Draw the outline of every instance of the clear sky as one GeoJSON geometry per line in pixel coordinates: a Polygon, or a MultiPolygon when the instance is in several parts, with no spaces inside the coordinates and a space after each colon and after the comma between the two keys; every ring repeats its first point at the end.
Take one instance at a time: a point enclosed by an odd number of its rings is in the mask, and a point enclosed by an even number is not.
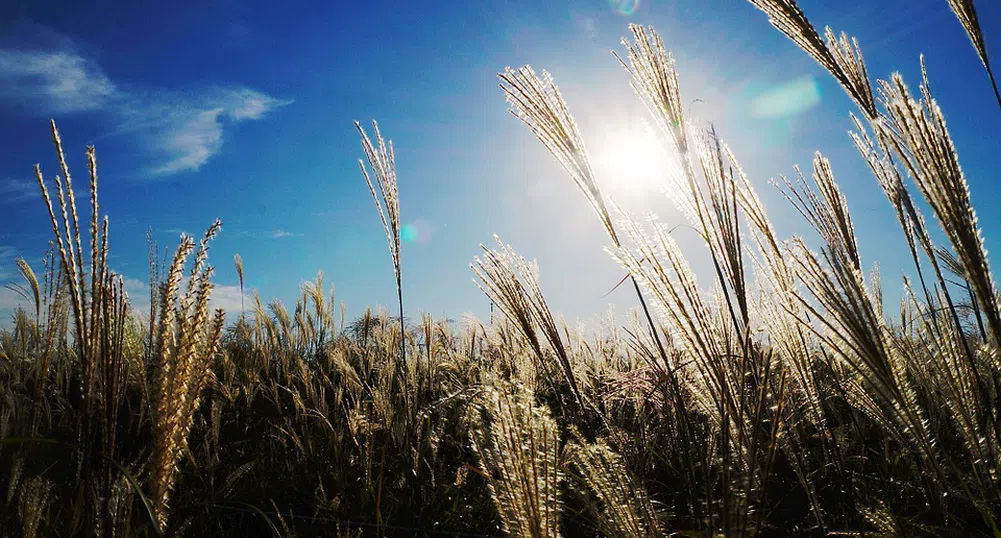
{"type": "MultiPolygon", "coordinates": [[[[129,278],[139,305],[148,270],[144,233],[148,226],[162,245],[176,246],[180,231],[198,235],[218,216],[225,225],[211,252],[223,305],[239,305],[232,255],[243,255],[248,287],[291,303],[301,283],[322,269],[353,316],[367,305],[394,305],[393,273],[382,228],[356,163],[362,152],[351,121],[376,119],[396,150],[403,220],[414,228],[402,254],[407,308],[455,318],[467,310],[485,319],[489,303],[471,281],[470,261],[495,233],[526,257],[538,259],[543,287],[554,309],[584,321],[607,310],[610,301],[623,313],[636,302],[625,289],[603,297],[623,274],[601,249],[608,241],[577,188],[523,126],[508,114],[495,74],[506,66],[530,65],[552,71],[580,124],[610,194],[630,206],[656,211],[668,223],[681,219],[651,185],[621,181],[605,158],[619,136],[640,123],[645,114],[611,53],[631,22],[654,25],[677,56],[683,90],[694,114],[715,122],[760,191],[781,232],[795,234],[804,228],[767,180],[809,163],[817,148],[828,155],[853,211],[865,263],[881,262],[887,293],[898,293],[907,258],[891,208],[848,139],[850,103],[827,73],[768,24],[765,16],[741,0],[425,2],[254,2],[241,0],[161,2],[43,2],[7,0],[0,35],[0,283],[16,278],[15,258],[22,255],[37,268],[51,231],[31,170],[39,162],[48,180],[57,172],[46,120],[57,120],[79,188],[85,176],[84,146],[97,145],[102,211],[110,215],[112,268],[129,278]]],[[[873,78],[900,70],[915,90],[919,79],[918,53],[925,53],[934,89],[950,123],[990,250],[1001,248],[1001,217],[994,209],[999,194],[997,156],[1001,151],[1001,115],[975,53],[944,0],[801,1],[811,21],[858,36],[873,78]]],[[[990,50],[1001,71],[1001,3],[977,1],[990,50]]],[[[7,322],[15,297],[0,291],[0,314],[7,322]]],[[[688,252],[700,250],[692,231],[677,235],[688,252]]]]}

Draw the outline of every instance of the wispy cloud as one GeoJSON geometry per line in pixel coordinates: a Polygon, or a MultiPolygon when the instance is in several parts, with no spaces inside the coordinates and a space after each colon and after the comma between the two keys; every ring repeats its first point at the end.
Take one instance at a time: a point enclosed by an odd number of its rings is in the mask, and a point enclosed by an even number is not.
{"type": "MultiPolygon", "coordinates": [[[[23,202],[36,201],[40,204],[42,199],[41,192],[36,179],[5,178],[7,179],[0,179],[0,207],[18,204],[23,202]]],[[[89,200],[90,194],[88,182],[76,182],[73,189],[77,200],[89,200]]],[[[18,235],[24,236],[20,232],[18,235]]]]}
{"type": "Polygon", "coordinates": [[[41,197],[40,191],[37,182],[33,180],[8,178],[6,179],[0,179],[0,205],[7,203],[14,203],[41,197]]]}
{"type": "Polygon", "coordinates": [[[280,229],[276,229],[271,231],[261,231],[239,230],[229,232],[238,237],[259,238],[282,239],[292,237],[300,237],[304,234],[280,229]]]}
{"type": "Polygon", "coordinates": [[[15,265],[15,257],[17,256],[18,250],[10,246],[0,245],[0,283],[14,276],[16,272],[15,265]]]}
{"type": "Polygon", "coordinates": [[[579,13],[574,13],[574,21],[578,29],[586,36],[591,39],[597,38],[597,27],[594,19],[583,15],[579,13]]]}
{"type": "Polygon", "coordinates": [[[147,176],[159,177],[197,170],[221,150],[227,125],[239,122],[261,120],[270,112],[292,102],[246,87],[222,87],[189,89],[140,88],[133,84],[116,83],[97,62],[80,53],[71,39],[46,30],[52,37],[42,48],[23,50],[16,45],[0,49],[0,105],[12,106],[43,117],[88,112],[103,115],[114,126],[112,135],[128,134],[146,145],[147,152],[157,160],[144,166],[147,176]]]}
{"type": "Polygon", "coordinates": [[[154,149],[163,156],[163,161],[149,169],[153,176],[164,176],[186,171],[196,171],[221,149],[224,135],[224,126],[228,123],[259,120],[272,110],[291,103],[287,100],[280,100],[260,92],[246,88],[212,90],[190,99],[177,101],[166,107],[151,108],[143,106],[136,106],[128,113],[142,124],[148,125],[154,136],[150,140],[154,149]]]}
{"type": "Polygon", "coordinates": [[[297,237],[303,234],[295,233],[283,230],[276,230],[270,233],[272,239],[279,239],[291,237],[297,237]]]}
{"type": "Polygon", "coordinates": [[[118,91],[112,82],[96,64],[71,51],[25,51],[2,49],[0,53],[0,100],[9,101],[41,108],[56,113],[74,113],[102,108],[115,98],[118,91]]]}
{"type": "Polygon", "coordinates": [[[11,316],[18,306],[26,307],[28,303],[24,299],[21,295],[6,286],[7,284],[16,282],[16,268],[14,262],[18,252],[15,248],[10,246],[0,245],[0,328],[8,326],[11,320],[11,316]]]}

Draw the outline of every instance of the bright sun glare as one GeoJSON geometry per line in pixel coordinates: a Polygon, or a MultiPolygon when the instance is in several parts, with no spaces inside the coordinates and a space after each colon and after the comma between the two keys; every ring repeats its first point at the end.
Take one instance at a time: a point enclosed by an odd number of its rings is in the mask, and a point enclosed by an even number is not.
{"type": "Polygon", "coordinates": [[[668,159],[662,142],[648,129],[640,128],[618,130],[606,136],[597,147],[595,153],[595,165],[600,178],[607,183],[609,187],[625,194],[648,194],[658,184],[663,182],[667,171],[668,159]]]}

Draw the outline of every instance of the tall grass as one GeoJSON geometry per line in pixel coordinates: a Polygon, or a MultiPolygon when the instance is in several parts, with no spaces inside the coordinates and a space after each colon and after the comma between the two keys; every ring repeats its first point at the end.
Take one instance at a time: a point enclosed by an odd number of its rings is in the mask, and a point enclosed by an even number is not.
{"type": "Polygon", "coordinates": [[[1001,107],[1001,96],[988,57],[984,34],[981,27],[978,14],[973,0],[948,0],[948,4],[961,23],[985,68],[996,98],[1001,107]]]}
{"type": "MultiPolygon", "coordinates": [[[[170,260],[150,238],[150,313],[137,313],[109,264],[109,220],[99,218],[96,152],[87,148],[91,214],[80,215],[59,132],[51,125],[60,175],[49,181],[35,169],[54,235],[41,268],[19,259],[20,282],[7,284],[26,301],[0,342],[0,535],[267,535],[754,536],[1001,536],[1001,410],[1001,305],[961,159],[922,62],[922,81],[914,92],[899,74],[871,81],[859,42],[844,33],[817,30],[793,0],[750,0],[784,34],[828,71],[858,108],[850,138],[885,194],[913,263],[899,306],[884,303],[887,278],[862,255],[852,200],[839,185],[834,165],[818,151],[809,167],[772,181],[817,240],[780,237],[759,194],[720,131],[684,111],[683,72],[656,31],[634,25],[617,55],[672,159],[662,178],[670,201],[699,238],[711,269],[699,275],[665,221],[627,213],[606,199],[578,126],[552,76],[525,66],[498,75],[511,110],[562,166],[606,230],[609,255],[629,271],[640,308],[587,334],[570,327],[550,308],[536,265],[499,240],[472,262],[474,281],[502,313],[490,323],[404,317],[400,205],[393,148],[374,125],[374,140],[357,124],[364,154],[361,169],[384,226],[394,273],[399,319],[377,309],[349,321],[320,273],[290,306],[253,295],[237,319],[209,309],[213,287],[207,248],[222,226],[216,220],[198,243],[183,235],[170,260]]],[[[972,2],[950,1],[990,76],[984,36],[972,2]]],[[[242,293],[245,267],[238,254],[234,259],[242,293]]]]}

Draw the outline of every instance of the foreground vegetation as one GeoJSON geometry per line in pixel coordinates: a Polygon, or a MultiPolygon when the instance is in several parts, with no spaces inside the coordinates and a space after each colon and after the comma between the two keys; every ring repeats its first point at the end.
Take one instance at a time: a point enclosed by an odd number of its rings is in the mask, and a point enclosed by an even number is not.
{"type": "MultiPolygon", "coordinates": [[[[61,171],[52,183],[36,170],[55,235],[41,275],[22,261],[22,292],[31,307],[16,312],[13,328],[0,335],[0,534],[21,536],[314,535],[706,536],[729,535],[1001,536],[1001,411],[1001,307],[955,148],[926,78],[916,96],[896,74],[874,93],[858,45],[846,36],[819,35],[792,0],[751,0],[783,32],[832,73],[859,107],[852,138],[887,196],[915,262],[898,315],[885,315],[879,273],[865,273],[848,207],[826,159],[817,153],[810,176],[778,183],[821,240],[820,250],[777,237],[749,179],[715,132],[684,116],[675,64],[654,31],[634,26],[622,61],[677,162],[665,177],[674,202],[704,239],[715,271],[698,280],[665,226],[608,210],[576,126],[553,80],[526,67],[500,74],[512,110],[557,158],[584,194],[608,232],[611,254],[628,269],[640,308],[623,325],[612,320],[598,334],[579,334],[558,321],[547,305],[531,265],[500,241],[472,265],[479,285],[504,314],[488,326],[469,318],[457,324],[424,316],[405,323],[399,208],[392,146],[360,128],[365,159],[361,167],[385,226],[396,277],[400,317],[372,313],[347,324],[321,277],[304,287],[294,309],[256,299],[230,324],[208,308],[212,289],[208,249],[221,224],[213,223],[198,244],[184,236],[171,259],[159,261],[151,244],[151,310],[136,314],[108,262],[108,220],[98,220],[96,154],[89,148],[91,221],[83,230],[57,130],[53,131],[61,171]],[[927,204],[949,245],[937,245],[913,188],[927,204]]],[[[949,0],[991,75],[972,1],[949,0]]]]}

